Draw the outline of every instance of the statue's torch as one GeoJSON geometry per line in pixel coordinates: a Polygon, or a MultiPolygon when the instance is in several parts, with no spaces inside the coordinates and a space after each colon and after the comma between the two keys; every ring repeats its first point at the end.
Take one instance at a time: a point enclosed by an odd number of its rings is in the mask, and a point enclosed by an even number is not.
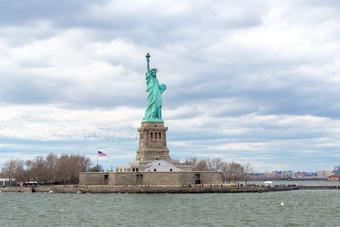
{"type": "Polygon", "coordinates": [[[150,70],[149,64],[151,55],[150,56],[150,52],[147,52],[146,56],[147,62],[147,70],[148,74],[150,70]]]}

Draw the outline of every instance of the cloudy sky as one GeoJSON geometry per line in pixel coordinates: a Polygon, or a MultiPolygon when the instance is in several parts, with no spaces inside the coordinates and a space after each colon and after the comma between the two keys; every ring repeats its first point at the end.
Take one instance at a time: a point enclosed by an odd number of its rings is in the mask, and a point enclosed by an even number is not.
{"type": "Polygon", "coordinates": [[[220,157],[225,161],[250,162],[256,171],[290,170],[299,171],[313,171],[333,168],[340,163],[340,25],[340,2],[335,0],[267,1],[243,0],[239,1],[175,0],[120,1],[108,0],[87,1],[83,0],[0,0],[0,164],[12,158],[29,159],[52,152],[56,154],[85,154],[96,163],[96,153],[99,149],[108,155],[98,160],[107,169],[133,161],[138,147],[137,130],[144,115],[146,100],[144,72],[146,68],[145,53],[151,51],[151,65],[159,68],[158,79],[169,87],[163,94],[163,118],[168,129],[167,136],[171,157],[180,160],[190,157],[209,158],[220,157]]]}

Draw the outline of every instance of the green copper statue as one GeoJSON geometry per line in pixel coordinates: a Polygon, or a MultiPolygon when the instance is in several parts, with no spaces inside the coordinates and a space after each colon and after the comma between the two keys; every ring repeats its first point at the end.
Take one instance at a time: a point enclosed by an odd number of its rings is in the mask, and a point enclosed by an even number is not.
{"type": "Polygon", "coordinates": [[[158,80],[156,77],[157,69],[155,68],[150,69],[150,68],[149,64],[151,55],[150,57],[149,51],[146,56],[147,62],[147,71],[145,74],[146,83],[147,85],[146,92],[148,92],[147,99],[147,106],[145,111],[145,115],[142,122],[163,122],[161,110],[162,110],[162,101],[161,94],[166,90],[167,86],[164,84],[160,85],[158,80]]]}

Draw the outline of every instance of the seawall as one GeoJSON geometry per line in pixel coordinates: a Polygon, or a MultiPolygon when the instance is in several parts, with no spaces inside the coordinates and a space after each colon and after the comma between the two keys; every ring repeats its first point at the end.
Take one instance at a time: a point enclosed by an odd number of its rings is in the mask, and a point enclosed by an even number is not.
{"type": "Polygon", "coordinates": [[[146,194],[159,193],[257,193],[273,191],[278,191],[295,190],[298,188],[292,187],[230,187],[226,186],[212,187],[208,186],[204,187],[187,187],[173,186],[171,187],[167,186],[163,187],[161,186],[145,187],[137,186],[133,187],[129,186],[125,187],[95,186],[81,186],[77,187],[69,186],[57,186],[51,187],[42,186],[33,188],[27,187],[10,187],[0,188],[0,191],[5,192],[29,192],[70,193],[129,193],[133,194],[140,193],[146,194]]]}
{"type": "Polygon", "coordinates": [[[272,192],[279,191],[302,190],[321,190],[340,189],[340,186],[302,186],[288,187],[284,186],[272,187],[242,187],[228,186],[218,187],[216,186],[212,187],[208,186],[200,187],[193,187],[171,186],[152,186],[148,187],[144,186],[108,186],[104,185],[90,186],[71,186],[41,186],[32,188],[30,187],[0,187],[0,192],[33,192],[56,193],[129,193],[133,194],[140,193],[146,194],[159,193],[223,193],[255,193],[272,192]]]}

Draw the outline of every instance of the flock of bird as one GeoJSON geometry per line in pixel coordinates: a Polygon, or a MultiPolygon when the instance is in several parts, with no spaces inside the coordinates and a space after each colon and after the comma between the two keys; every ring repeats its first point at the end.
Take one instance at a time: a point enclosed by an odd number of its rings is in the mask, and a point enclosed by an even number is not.
{"type": "Polygon", "coordinates": [[[52,121],[36,121],[32,120],[27,117],[22,117],[16,120],[2,121],[0,119],[0,135],[3,136],[19,138],[26,137],[22,135],[27,135],[27,137],[33,138],[44,141],[49,140],[76,140],[95,141],[119,143],[128,142],[133,142],[137,140],[139,135],[136,128],[130,127],[121,129],[114,128],[109,125],[104,125],[100,127],[96,127],[90,126],[86,128],[81,128],[78,126],[61,126],[57,124],[52,121]]]}

